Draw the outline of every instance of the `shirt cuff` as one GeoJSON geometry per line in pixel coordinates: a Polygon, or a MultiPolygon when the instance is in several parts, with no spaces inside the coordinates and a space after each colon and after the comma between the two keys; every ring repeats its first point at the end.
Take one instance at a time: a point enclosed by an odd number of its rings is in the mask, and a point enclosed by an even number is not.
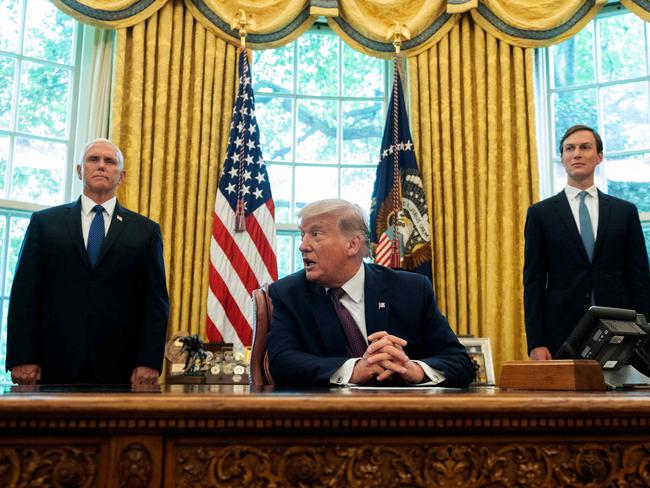
{"type": "Polygon", "coordinates": [[[353,372],[354,367],[357,361],[362,358],[350,358],[344,362],[342,366],[333,373],[330,378],[330,383],[338,385],[348,385],[353,372]]]}
{"type": "Polygon", "coordinates": [[[423,362],[418,360],[414,360],[414,362],[421,366],[425,374],[426,378],[423,378],[423,381],[419,383],[409,383],[413,385],[431,386],[436,385],[442,382],[446,379],[443,373],[430,367],[429,365],[423,362]],[[427,377],[429,381],[426,382],[427,377]]]}

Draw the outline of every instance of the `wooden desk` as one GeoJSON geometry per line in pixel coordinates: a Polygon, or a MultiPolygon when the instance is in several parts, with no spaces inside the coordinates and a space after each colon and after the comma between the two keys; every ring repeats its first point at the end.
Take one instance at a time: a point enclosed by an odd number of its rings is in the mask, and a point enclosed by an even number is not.
{"type": "Polygon", "coordinates": [[[650,486],[650,392],[565,393],[506,392],[495,389],[474,389],[469,391],[413,390],[390,392],[342,389],[314,391],[249,391],[248,387],[199,385],[191,386],[171,385],[158,390],[135,392],[115,390],[106,391],[56,388],[0,388],[0,487],[26,486],[40,478],[42,486],[88,487],[247,486],[416,486],[650,486]]]}

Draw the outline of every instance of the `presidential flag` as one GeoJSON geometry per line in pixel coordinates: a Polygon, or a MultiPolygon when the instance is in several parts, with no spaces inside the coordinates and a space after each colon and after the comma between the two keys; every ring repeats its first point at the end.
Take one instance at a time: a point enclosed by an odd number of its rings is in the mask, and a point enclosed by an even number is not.
{"type": "Polygon", "coordinates": [[[394,71],[393,88],[383,136],[379,162],[372,197],[370,219],[370,238],[376,263],[393,268],[399,268],[420,273],[432,279],[430,230],[426,197],[415,157],[405,106],[400,78],[396,61],[394,71]]]}
{"type": "Polygon", "coordinates": [[[258,127],[255,114],[251,73],[246,50],[241,50],[239,56],[239,86],[232,117],[227,153],[218,188],[214,210],[210,254],[209,283],[206,332],[208,340],[218,342],[230,342],[239,350],[251,345],[253,313],[251,293],[262,284],[277,280],[277,266],[275,248],[274,206],[267,172],[260,148],[258,127]]]}

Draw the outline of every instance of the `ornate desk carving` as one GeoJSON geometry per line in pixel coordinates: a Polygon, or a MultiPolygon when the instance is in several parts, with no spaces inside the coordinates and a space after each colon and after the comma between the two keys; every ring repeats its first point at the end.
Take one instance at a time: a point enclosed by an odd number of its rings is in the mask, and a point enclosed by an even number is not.
{"type": "Polygon", "coordinates": [[[314,391],[251,391],[241,386],[166,386],[160,391],[115,391],[87,393],[78,391],[6,391],[0,397],[0,487],[27,486],[40,478],[42,486],[212,487],[297,486],[465,486],[650,486],[650,392],[565,393],[503,392],[493,388],[468,391],[413,390],[388,393],[341,389],[314,391]]]}

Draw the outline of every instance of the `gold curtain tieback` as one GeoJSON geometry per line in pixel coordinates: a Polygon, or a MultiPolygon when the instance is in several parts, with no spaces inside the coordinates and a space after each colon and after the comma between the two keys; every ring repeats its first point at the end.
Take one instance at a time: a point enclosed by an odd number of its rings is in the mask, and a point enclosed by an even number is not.
{"type": "Polygon", "coordinates": [[[388,27],[386,39],[392,40],[393,45],[395,48],[396,55],[400,53],[401,45],[403,40],[407,40],[411,39],[411,34],[409,30],[405,24],[395,21],[392,25],[388,27]]]}
{"type": "Polygon", "coordinates": [[[230,26],[233,30],[237,29],[239,35],[241,47],[243,49],[245,49],[246,45],[245,39],[247,35],[247,27],[252,30],[255,26],[255,20],[251,14],[247,14],[243,9],[239,9],[232,19],[230,26]]]}

